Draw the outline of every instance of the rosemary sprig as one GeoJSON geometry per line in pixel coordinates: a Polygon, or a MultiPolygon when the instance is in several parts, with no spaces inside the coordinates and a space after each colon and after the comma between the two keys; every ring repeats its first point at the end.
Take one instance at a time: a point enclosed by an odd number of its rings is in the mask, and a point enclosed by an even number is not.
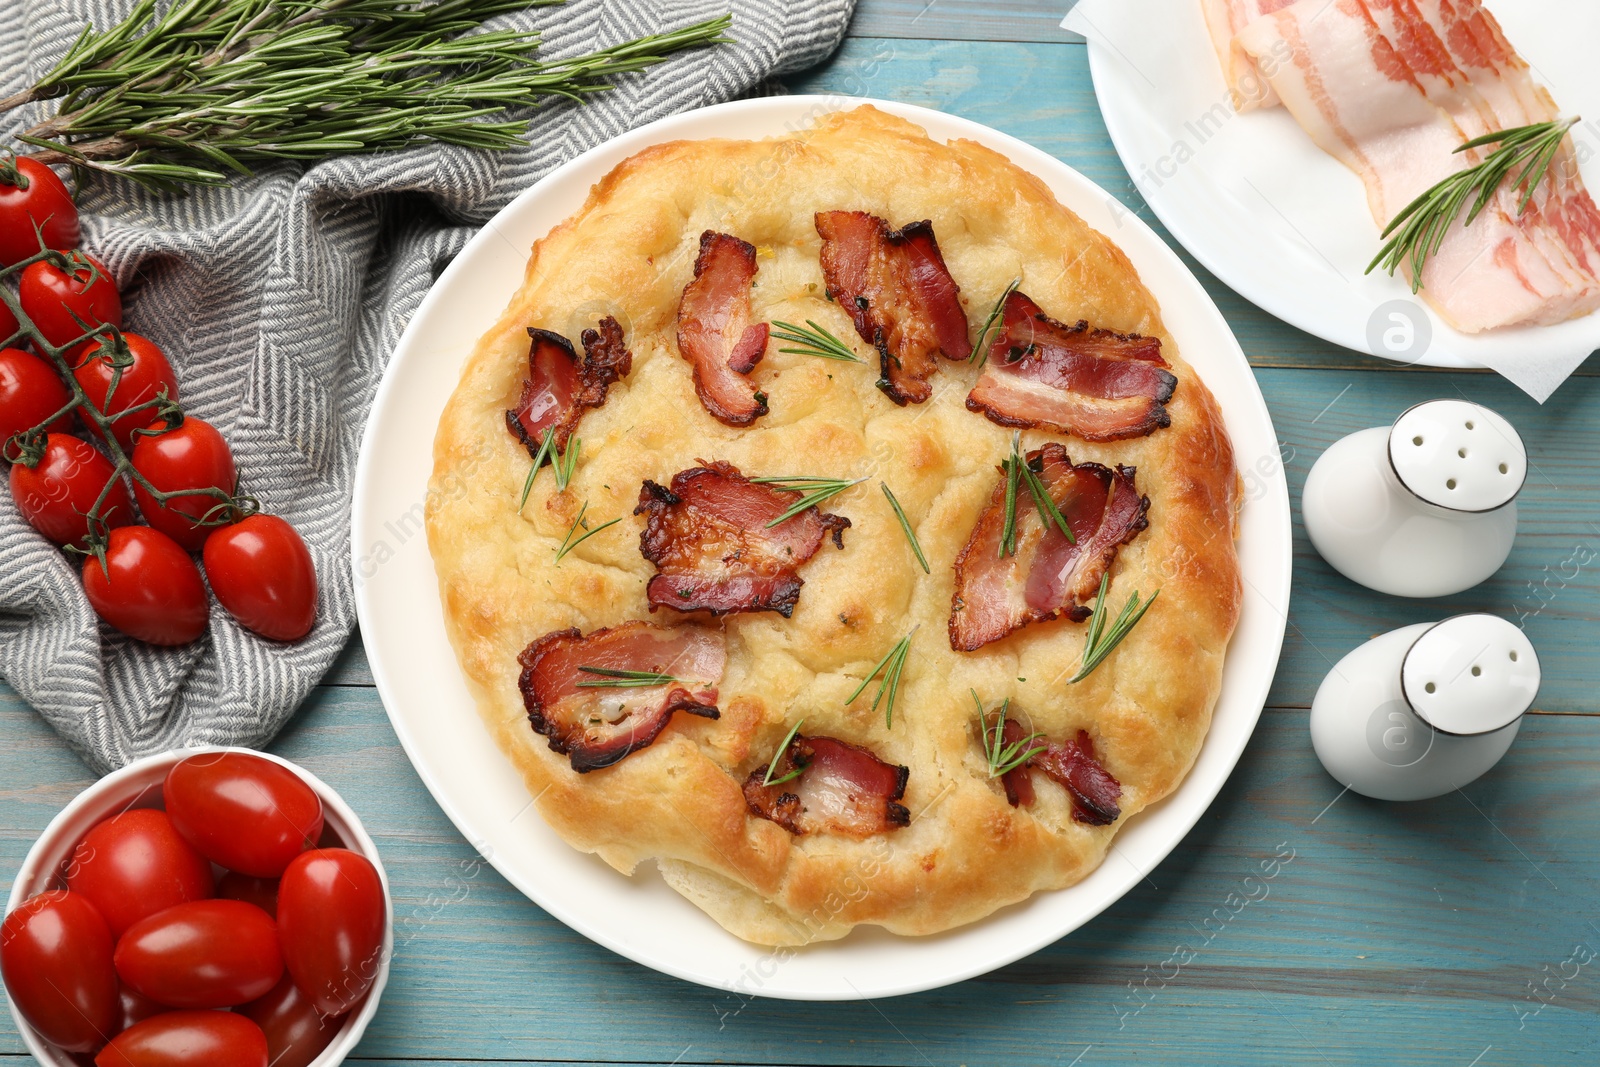
{"type": "Polygon", "coordinates": [[[599,676],[597,680],[576,683],[578,688],[641,688],[665,685],[680,681],[672,675],[656,672],[622,670],[583,665],[576,668],[582,672],[599,676]]]}
{"type": "Polygon", "coordinates": [[[40,149],[36,158],[117,173],[152,185],[223,184],[229,173],[244,173],[281,160],[312,160],[336,153],[386,151],[431,141],[495,150],[517,146],[529,130],[528,120],[506,114],[552,94],[576,100],[611,87],[607,79],[654,65],[678,50],[726,42],[727,15],[572,58],[541,62],[534,58],[541,40],[537,31],[481,29],[488,18],[557,0],[139,0],[124,21],[107,29],[86,28],[59,63],[32,87],[0,101],[0,113],[35,101],[58,100],[57,112],[21,133],[19,139],[40,149]]]}
{"type": "Polygon", "coordinates": [[[972,354],[969,358],[969,363],[975,361],[980,368],[986,363],[990,333],[1002,316],[1005,304],[1010,295],[1019,287],[1021,279],[1017,277],[1012,280],[1001,294],[986,318],[975,342],[972,354]]]}
{"type": "Polygon", "coordinates": [[[791,745],[804,721],[803,716],[788,732],[774,753],[763,779],[763,784],[769,786],[780,785],[799,777],[807,769],[808,765],[799,763],[788,773],[780,777],[774,778],[778,762],[791,745]]]}
{"type": "Polygon", "coordinates": [[[1159,589],[1141,604],[1140,592],[1135,591],[1124,605],[1116,620],[1107,628],[1105,624],[1105,602],[1110,579],[1109,572],[1102,575],[1091,621],[1086,633],[1085,647],[1080,668],[1068,684],[1079,682],[1089,675],[1127,635],[1140,620],[1159,595],[1159,589]]]}
{"type": "Polygon", "coordinates": [[[871,706],[871,711],[876,711],[879,705],[887,698],[885,713],[886,728],[892,728],[892,716],[904,666],[910,650],[912,638],[919,627],[915,627],[890,649],[845,701],[848,706],[862,693],[870,682],[882,672],[879,686],[871,706]]]}
{"type": "Polygon", "coordinates": [[[581,439],[573,437],[565,454],[554,444],[554,426],[546,428],[524,485],[519,503],[519,511],[525,506],[538,473],[548,459],[554,475],[558,491],[565,491],[575,470],[578,454],[581,448],[581,439]]]}
{"type": "Polygon", "coordinates": [[[1010,456],[1001,462],[1007,478],[1001,544],[1001,556],[1013,556],[1016,551],[1016,504],[1019,488],[1025,486],[1046,529],[1053,525],[1060,529],[1070,544],[1076,544],[1075,535],[1038,475],[1029,465],[1020,445],[1020,431],[1013,434],[1010,456]]]}
{"type": "Polygon", "coordinates": [[[885,482],[880,482],[880,487],[888,500],[899,522],[905,536],[918,562],[925,573],[931,573],[930,567],[918,540],[902,507],[885,482]]]}
{"type": "Polygon", "coordinates": [[[800,346],[779,349],[780,352],[807,355],[833,360],[859,363],[863,362],[844,342],[825,328],[808,319],[807,328],[781,321],[772,321],[770,333],[773,338],[800,346]]]}
{"type": "Polygon", "coordinates": [[[575,469],[582,442],[580,438],[572,438],[565,453],[552,449],[552,467],[555,477],[558,491],[565,491],[569,484],[575,469]]]}
{"type": "Polygon", "coordinates": [[[1009,708],[1009,697],[1004,700],[991,728],[985,715],[983,705],[975,690],[969,689],[977,709],[983,747],[988,766],[988,777],[992,779],[1000,777],[1025,764],[1035,756],[1044,751],[1044,746],[1033,746],[1033,742],[1045,735],[1035,732],[1009,744],[1004,741],[1004,728],[1009,708]]]}
{"type": "Polygon", "coordinates": [[[553,440],[554,434],[554,427],[547,427],[544,433],[539,450],[536,454],[524,485],[519,503],[519,512],[525,507],[536,477],[554,446],[553,440]]]}
{"type": "Polygon", "coordinates": [[[1576,117],[1497,131],[1468,141],[1455,150],[1456,154],[1493,144],[1499,145],[1480,162],[1446,177],[1403,208],[1381,233],[1386,241],[1364,273],[1382,267],[1391,277],[1403,263],[1410,263],[1413,293],[1422,288],[1422,271],[1427,258],[1437,252],[1470,200],[1462,227],[1470,226],[1515,169],[1510,188],[1522,190],[1517,214],[1525,212],[1569,130],[1580,120],[1576,117]]]}
{"type": "Polygon", "coordinates": [[[585,501],[558,549],[554,559],[558,564],[566,555],[590,537],[622,521],[621,517],[616,518],[590,529],[583,523],[589,502],[585,501]],[[586,531],[573,539],[581,525],[586,531]]]}
{"type": "Polygon", "coordinates": [[[778,517],[766,524],[766,528],[774,527],[862,482],[865,478],[850,480],[811,476],[766,476],[750,479],[754,483],[771,485],[782,492],[802,492],[802,497],[778,517]]]}

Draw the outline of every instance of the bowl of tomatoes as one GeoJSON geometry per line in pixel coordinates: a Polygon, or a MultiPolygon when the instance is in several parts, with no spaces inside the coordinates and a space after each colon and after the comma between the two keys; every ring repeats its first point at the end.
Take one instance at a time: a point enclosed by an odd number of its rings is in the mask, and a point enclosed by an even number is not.
{"type": "Polygon", "coordinates": [[[0,965],[13,1017],[30,1051],[46,1067],[332,1067],[353,1051],[374,1014],[388,975],[393,945],[392,902],[378,851],[356,815],[332,789],[304,769],[275,756],[240,748],[205,747],[177,750],[140,760],[105,777],[77,797],[45,828],[14,880],[0,937],[0,965]]]}

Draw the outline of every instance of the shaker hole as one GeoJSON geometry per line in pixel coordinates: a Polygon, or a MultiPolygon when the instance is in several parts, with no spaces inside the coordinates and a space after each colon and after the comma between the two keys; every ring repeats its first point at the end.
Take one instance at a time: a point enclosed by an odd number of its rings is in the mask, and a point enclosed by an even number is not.
{"type": "Polygon", "coordinates": [[[1448,489],[1453,490],[1457,487],[1457,482],[1454,478],[1447,480],[1446,484],[1448,489]]]}
{"type": "Polygon", "coordinates": [[[1518,654],[1516,650],[1511,650],[1509,653],[1509,657],[1511,661],[1516,662],[1518,659],[1518,654]]]}
{"type": "Polygon", "coordinates": [[[1434,682],[1427,682],[1424,687],[1426,693],[1433,694],[1436,690],[1436,686],[1434,682]]]}
{"type": "Polygon", "coordinates": [[[1481,676],[1482,672],[1481,666],[1475,665],[1471,668],[1471,673],[1474,677],[1481,676]]]}
{"type": "Polygon", "coordinates": [[[1458,450],[1458,456],[1462,458],[1466,458],[1468,453],[1466,448],[1462,448],[1458,450]]]}
{"type": "Polygon", "coordinates": [[[1475,426],[1474,422],[1469,420],[1465,422],[1465,428],[1468,430],[1473,430],[1475,426]]]}
{"type": "Polygon", "coordinates": [[[1503,474],[1509,473],[1507,464],[1501,463],[1498,467],[1499,472],[1503,474]]]}
{"type": "Polygon", "coordinates": [[[1423,444],[1423,437],[1419,435],[1413,437],[1413,446],[1419,446],[1423,444]]]}

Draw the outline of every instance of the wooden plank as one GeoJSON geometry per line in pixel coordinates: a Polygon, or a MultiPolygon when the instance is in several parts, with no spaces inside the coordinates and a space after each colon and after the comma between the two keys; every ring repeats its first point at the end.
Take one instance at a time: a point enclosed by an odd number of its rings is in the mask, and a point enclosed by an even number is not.
{"type": "Polygon", "coordinates": [[[860,0],[847,33],[852,37],[1009,41],[1022,42],[1082,42],[1082,37],[1060,28],[1061,21],[1076,0],[1013,0],[1003,5],[973,0],[860,0]]]}
{"type": "MultiPolygon", "coordinates": [[[[793,92],[877,97],[925,106],[975,120],[1020,138],[1060,158],[1090,178],[1156,229],[1201,279],[1229,321],[1254,365],[1388,372],[1396,365],[1334,346],[1282,324],[1224,286],[1175,243],[1144,202],[1112,146],[1098,110],[1083,48],[1066,44],[954,40],[933,41],[853,38],[826,65],[786,82],[793,92]]],[[[1579,373],[1600,376],[1600,360],[1590,359],[1579,373]]],[[[1551,402],[1560,403],[1567,391],[1564,387],[1551,402]]],[[[1410,374],[1430,374],[1427,369],[1410,369],[1410,374]]]]}
{"type": "MultiPolygon", "coordinates": [[[[1560,970],[1577,943],[1600,947],[1594,899],[1600,880],[1600,809],[1592,767],[1600,757],[1600,732],[1591,718],[1533,715],[1504,764],[1460,795],[1403,807],[1343,795],[1314,762],[1301,711],[1270,711],[1217,804],[1151,879],[1082,931],[994,975],[945,990],[872,1004],[819,1006],[743,999],[659,976],[598,948],[542,913],[481,863],[428,797],[393,738],[372,689],[321,688],[275,748],[338,787],[362,815],[384,852],[403,933],[389,992],[362,1050],[363,1059],[786,1064],[1067,1063],[1092,1044],[1086,1064],[1143,1060],[1209,1065],[1397,1062],[1462,1066],[1491,1044],[1503,1063],[1593,1064],[1600,1037],[1600,983],[1589,963],[1536,1016],[1527,985],[1560,970]],[[1274,877],[1262,878],[1260,864],[1281,855],[1274,877]]],[[[0,695],[0,808],[0,869],[14,872],[34,834],[91,777],[20,701],[0,695]]],[[[0,1019],[0,1053],[22,1050],[8,1019],[0,1019]]]]}

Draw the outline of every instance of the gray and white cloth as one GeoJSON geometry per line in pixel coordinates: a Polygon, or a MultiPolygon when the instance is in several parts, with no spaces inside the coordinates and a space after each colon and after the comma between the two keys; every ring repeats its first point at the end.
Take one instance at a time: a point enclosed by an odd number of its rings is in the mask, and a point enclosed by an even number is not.
{"type": "MultiPolygon", "coordinates": [[[[351,489],[362,427],[389,353],[437,273],[491,215],[536,180],[580,152],[646,121],[746,94],[773,77],[818,63],[839,45],[855,0],[571,0],[495,20],[496,24],[544,30],[543,57],[573,55],[732,11],[734,43],[679,54],[581,105],[552,100],[535,109],[526,146],[501,153],[439,146],[265,170],[226,188],[160,196],[117,180],[91,179],[79,193],[86,246],[106,262],[125,294],[127,328],[156,340],[177,368],[184,408],[216,425],[229,440],[241,474],[241,488],[296,525],[311,547],[322,589],[314,632],[294,645],[258,639],[213,603],[208,635],[189,647],[159,650],[100,626],[80,587],[77,564],[27,527],[7,493],[0,493],[0,672],[96,770],[104,772],[146,754],[189,743],[263,745],[282,727],[344,646],[356,621],[349,553],[351,489]]],[[[0,24],[0,98],[25,88],[64,52],[88,18],[105,26],[125,15],[133,0],[19,0],[0,24]]],[[[2,141],[42,113],[33,106],[0,118],[2,141]]]]}

